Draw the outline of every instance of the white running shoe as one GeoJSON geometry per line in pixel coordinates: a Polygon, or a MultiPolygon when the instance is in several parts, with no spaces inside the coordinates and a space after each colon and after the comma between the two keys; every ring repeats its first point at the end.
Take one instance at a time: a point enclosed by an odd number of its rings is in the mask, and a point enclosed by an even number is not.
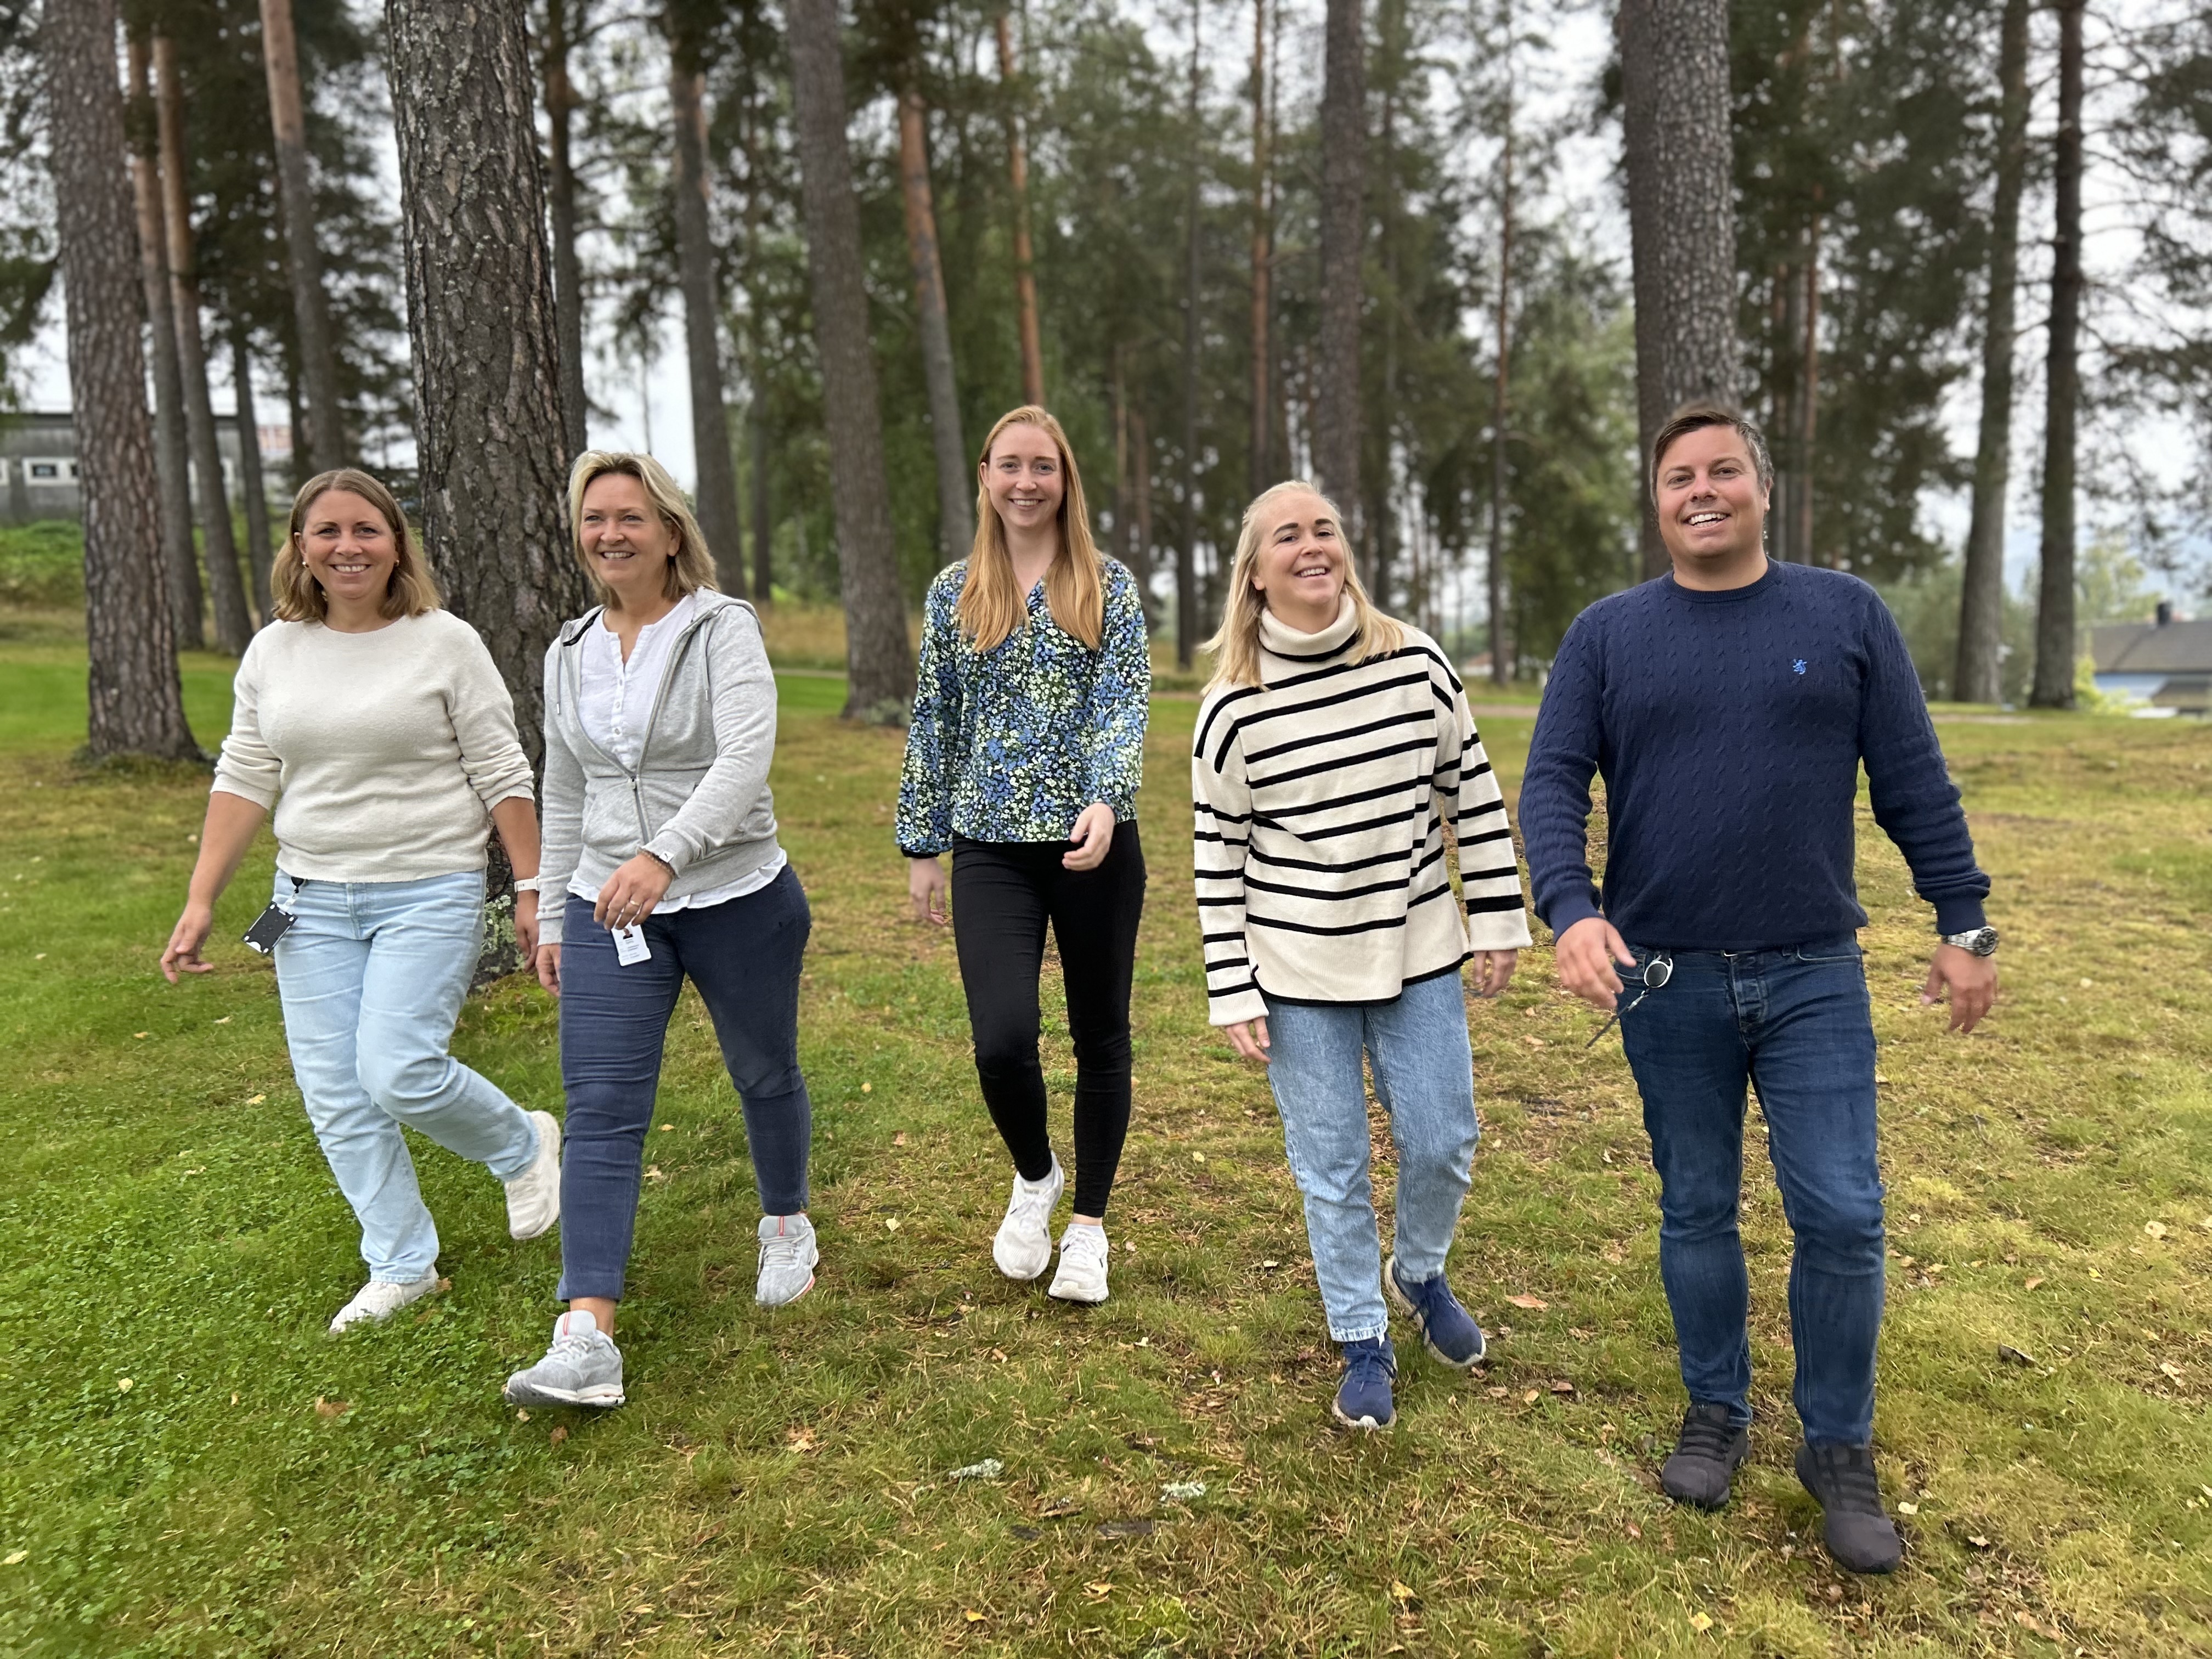
{"type": "Polygon", "coordinates": [[[1049,1177],[1036,1183],[1025,1180],[1017,1173],[1004,1220],[995,1237],[993,1255],[999,1269],[1009,1279],[1028,1282],[1041,1275],[1052,1261],[1053,1245],[1049,1228],[1051,1214],[1065,1188],[1065,1176],[1055,1155],[1049,1177]]]}
{"type": "Polygon", "coordinates": [[[1069,1302],[1094,1304],[1108,1300],[1108,1272],[1111,1249],[1102,1225],[1070,1224],[1061,1236],[1058,1271],[1048,1291],[1051,1297],[1069,1302]]]}
{"type": "Polygon", "coordinates": [[[611,1339],[598,1328],[594,1316],[586,1310],[573,1310],[556,1319],[552,1341],[545,1356],[534,1365],[511,1375],[502,1391],[507,1402],[518,1405],[564,1405],[608,1408],[624,1403],[622,1355],[611,1339]]]}
{"type": "Polygon", "coordinates": [[[370,1279],[332,1319],[328,1328],[329,1334],[337,1335],[356,1324],[384,1321],[402,1308],[438,1290],[440,1279],[434,1270],[429,1275],[410,1283],[370,1279]]]}
{"type": "Polygon", "coordinates": [[[505,1182],[511,1237],[519,1240],[537,1239],[557,1223],[560,1205],[562,1126],[549,1112],[533,1111],[527,1114],[538,1133],[538,1152],[522,1173],[505,1182]]]}
{"type": "Polygon", "coordinates": [[[815,1232],[807,1216],[802,1213],[786,1217],[763,1216],[757,1229],[760,1254],[757,1285],[757,1304],[770,1309],[793,1303],[811,1287],[819,1258],[815,1232]]]}

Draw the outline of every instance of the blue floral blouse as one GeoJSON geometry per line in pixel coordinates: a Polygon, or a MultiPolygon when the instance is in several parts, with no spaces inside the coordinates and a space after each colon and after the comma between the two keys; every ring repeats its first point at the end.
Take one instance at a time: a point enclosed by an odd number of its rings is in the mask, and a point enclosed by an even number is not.
{"type": "Polygon", "coordinates": [[[930,856],[950,849],[954,836],[1000,843],[1065,841],[1083,809],[1097,801],[1111,807],[1118,822],[1133,822],[1141,769],[1151,679],[1146,625],[1137,583],[1125,566],[1107,558],[1101,648],[1091,651],[1054,622],[1041,581],[1027,595],[1028,623],[990,652],[977,653],[963,634],[954,611],[967,577],[965,562],[950,566],[933,581],[927,595],[916,694],[902,778],[896,828],[898,846],[909,857],[930,856]]]}

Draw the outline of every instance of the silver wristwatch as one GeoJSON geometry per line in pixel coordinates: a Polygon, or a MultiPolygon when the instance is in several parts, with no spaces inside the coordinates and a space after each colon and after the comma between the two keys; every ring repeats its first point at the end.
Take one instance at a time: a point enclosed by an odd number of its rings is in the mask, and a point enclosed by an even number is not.
{"type": "Polygon", "coordinates": [[[1994,954],[1998,945],[2000,935],[1994,927],[1984,926],[1979,928],[1941,936],[1942,943],[1963,949],[1978,957],[1987,957],[1994,954]]]}

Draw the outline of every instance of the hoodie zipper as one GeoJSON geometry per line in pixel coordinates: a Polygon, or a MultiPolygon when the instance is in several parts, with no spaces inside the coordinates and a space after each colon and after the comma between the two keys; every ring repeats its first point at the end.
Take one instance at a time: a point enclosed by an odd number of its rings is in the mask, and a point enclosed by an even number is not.
{"type": "Polygon", "coordinates": [[[641,775],[651,738],[671,679],[696,633],[720,607],[696,608],[694,617],[671,648],[668,662],[664,668],[640,743],[638,767],[634,769],[625,765],[599,745],[582,725],[580,699],[580,655],[570,659],[570,666],[576,678],[575,693],[579,702],[579,726],[586,738],[605,762],[624,775],[630,783],[635,812],[640,827],[641,849],[651,837],[642,797],[641,775]]]}

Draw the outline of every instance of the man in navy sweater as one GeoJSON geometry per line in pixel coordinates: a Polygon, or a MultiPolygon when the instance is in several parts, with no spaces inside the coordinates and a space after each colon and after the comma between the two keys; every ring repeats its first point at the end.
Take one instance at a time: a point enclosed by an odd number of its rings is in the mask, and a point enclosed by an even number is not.
{"type": "Polygon", "coordinates": [[[1902,635],[1875,590],[1850,574],[1768,561],[1762,544],[1772,471],[1757,428],[1726,410],[1692,404],[1663,427],[1652,448],[1653,497],[1673,572],[1590,605],[1562,641],[1543,698],[1518,805],[1537,910],[1555,933],[1557,967],[1566,988],[1619,1018],[1662,1182],[1660,1259],[1690,1406],[1662,1483],[1675,1499],[1717,1509],[1749,1447],[1748,1284],[1737,1223],[1747,1082],[1756,1085],[1795,1248],[1790,1281],[1800,1479],[1823,1507],[1829,1553],[1851,1571],[1887,1571],[1898,1563],[1899,1540],[1881,1500],[1871,1448],[1875,1360],[1884,1287],[1883,1190],[1877,1165],[1875,1042],[1856,929],[1866,922],[1853,881],[1855,800],[1863,761],[1875,819],[1901,849],[1940,933],[1922,1000],[1948,1000],[1951,1029],[1970,1032],[1994,1000],[1996,934],[1982,915],[1987,889],[1902,635]],[[1592,773],[1605,779],[1607,855],[1601,895],[1585,855],[1592,773]]]}

